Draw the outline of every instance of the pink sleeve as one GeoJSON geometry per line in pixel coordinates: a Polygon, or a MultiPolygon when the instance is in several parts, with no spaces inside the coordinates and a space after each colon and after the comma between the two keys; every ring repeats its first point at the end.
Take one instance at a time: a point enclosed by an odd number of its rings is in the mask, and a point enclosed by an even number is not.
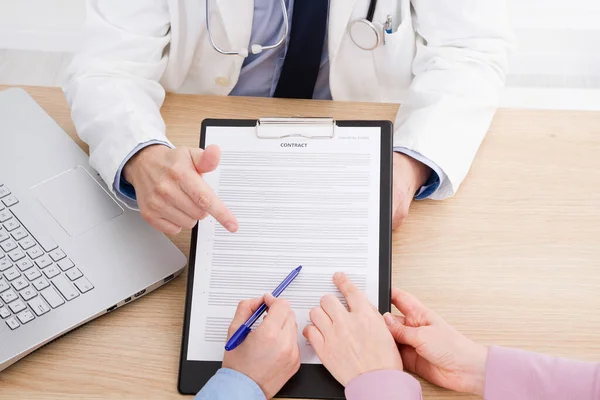
{"type": "Polygon", "coordinates": [[[538,399],[549,400],[575,399],[582,400],[600,400],[600,364],[573,361],[517,350],[498,347],[492,347],[489,353],[486,371],[485,392],[484,399],[489,400],[534,400],[538,399]]]}
{"type": "Polygon", "coordinates": [[[382,370],[367,373],[354,378],[345,389],[346,400],[422,400],[420,383],[410,375],[398,370],[382,370]]]}

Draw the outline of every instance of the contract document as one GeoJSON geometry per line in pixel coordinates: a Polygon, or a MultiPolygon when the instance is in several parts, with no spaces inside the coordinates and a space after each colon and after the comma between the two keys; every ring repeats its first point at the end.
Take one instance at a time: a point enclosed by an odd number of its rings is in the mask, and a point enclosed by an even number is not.
{"type": "Polygon", "coordinates": [[[333,293],[345,302],[331,280],[335,271],[343,271],[368,297],[375,306],[379,307],[380,291],[380,267],[382,139],[381,126],[336,126],[331,137],[323,138],[318,127],[308,138],[297,134],[297,127],[273,129],[268,138],[260,137],[255,126],[207,126],[203,146],[215,144],[221,148],[221,161],[216,171],[203,175],[206,181],[239,220],[239,231],[231,234],[210,217],[199,222],[195,239],[195,251],[191,297],[186,357],[188,361],[222,361],[228,329],[240,300],[262,296],[271,291],[295,268],[302,264],[303,270],[281,296],[289,301],[295,313],[299,331],[298,338],[303,365],[321,363],[302,334],[303,327],[310,322],[309,313],[326,293],[333,293]]]}

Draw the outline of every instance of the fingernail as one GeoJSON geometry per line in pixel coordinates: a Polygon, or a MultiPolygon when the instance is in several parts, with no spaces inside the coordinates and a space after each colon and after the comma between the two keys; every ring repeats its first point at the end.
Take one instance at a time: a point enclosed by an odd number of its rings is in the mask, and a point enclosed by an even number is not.
{"type": "Polygon", "coordinates": [[[237,231],[238,229],[238,224],[234,222],[229,222],[225,224],[226,229],[232,233],[237,231]]]}
{"type": "Polygon", "coordinates": [[[385,313],[384,315],[384,319],[387,325],[393,325],[396,321],[396,319],[389,313],[385,313]]]}
{"type": "Polygon", "coordinates": [[[274,300],[274,296],[270,293],[265,293],[263,296],[263,298],[265,302],[274,300]]]}
{"type": "Polygon", "coordinates": [[[342,272],[336,272],[333,277],[334,280],[338,280],[342,278],[345,274],[342,272]]]}

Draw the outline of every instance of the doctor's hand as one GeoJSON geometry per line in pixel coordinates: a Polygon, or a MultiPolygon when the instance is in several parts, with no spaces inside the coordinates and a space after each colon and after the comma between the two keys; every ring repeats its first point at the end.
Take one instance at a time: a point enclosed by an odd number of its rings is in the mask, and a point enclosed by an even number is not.
{"type": "Polygon", "coordinates": [[[335,378],[339,382],[344,386],[348,385],[351,380],[360,375],[369,372],[379,370],[403,370],[402,361],[396,344],[386,325],[382,316],[369,301],[365,294],[354,285],[344,273],[335,273],[334,282],[346,299],[349,310],[332,294],[325,295],[321,300],[320,306],[310,310],[310,317],[312,324],[305,327],[303,334],[311,344],[323,364],[335,378]]]}
{"type": "Polygon", "coordinates": [[[183,147],[174,149],[161,145],[153,145],[143,149],[128,161],[123,170],[125,179],[134,186],[141,214],[147,222],[160,231],[169,234],[177,234],[184,228],[190,228],[210,214],[230,232],[235,232],[238,228],[237,220],[204,180],[202,175],[217,168],[220,158],[220,149],[213,145],[204,149],[183,147]]]}
{"type": "Polygon", "coordinates": [[[392,302],[404,316],[395,316],[387,312],[384,317],[390,331],[399,345],[404,365],[407,370],[418,375],[432,383],[445,388],[460,392],[473,393],[483,397],[485,378],[485,371],[488,354],[488,348],[482,345],[477,344],[460,333],[435,313],[427,308],[418,300],[406,292],[393,288],[392,293],[392,302]]]}
{"type": "Polygon", "coordinates": [[[400,227],[408,215],[410,205],[416,193],[423,185],[427,180],[432,172],[430,168],[422,163],[402,153],[394,152],[393,157],[393,194],[392,217],[392,230],[400,227]]]}
{"type": "Polygon", "coordinates": [[[240,302],[236,313],[228,332],[228,338],[259,308],[263,301],[268,305],[268,311],[261,324],[253,331],[247,337],[238,347],[231,351],[225,353],[222,366],[226,368],[232,369],[244,374],[254,381],[263,391],[267,399],[271,399],[298,370],[300,366],[300,353],[298,343],[298,328],[294,313],[291,309],[289,303],[283,299],[277,299],[266,293],[263,297],[240,302]]]}

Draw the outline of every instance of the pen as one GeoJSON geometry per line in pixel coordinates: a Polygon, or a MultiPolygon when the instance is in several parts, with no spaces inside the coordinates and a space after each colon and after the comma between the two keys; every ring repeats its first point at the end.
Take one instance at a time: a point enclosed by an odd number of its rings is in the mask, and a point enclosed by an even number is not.
{"type": "Polygon", "coordinates": [[[384,27],[385,31],[387,34],[391,34],[392,32],[392,19],[391,15],[387,15],[387,18],[384,27]]]}
{"type": "MultiPolygon", "coordinates": [[[[264,302],[243,325],[242,324],[227,342],[225,346],[225,351],[230,351],[234,349],[242,343],[251,331],[252,326],[268,308],[264,302]]],[[[272,293],[273,297],[277,298],[288,287],[301,271],[302,266],[299,266],[290,273],[272,293]]]]}

